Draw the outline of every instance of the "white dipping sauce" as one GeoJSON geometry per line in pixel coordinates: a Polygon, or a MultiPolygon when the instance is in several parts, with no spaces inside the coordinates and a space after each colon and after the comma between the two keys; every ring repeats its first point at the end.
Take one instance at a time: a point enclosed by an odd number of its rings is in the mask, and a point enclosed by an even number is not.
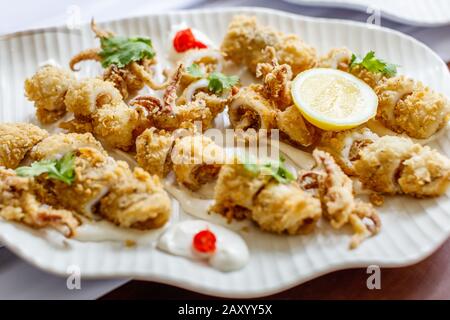
{"type": "Polygon", "coordinates": [[[176,51],[173,45],[173,40],[177,32],[187,29],[191,29],[192,33],[196,39],[204,44],[209,48],[214,48],[216,47],[210,38],[200,30],[193,28],[189,26],[184,21],[182,23],[172,26],[169,33],[168,50],[165,52],[168,52],[168,57],[170,61],[175,62],[183,58],[186,52],[180,52],[182,53],[176,51]]]}
{"type": "Polygon", "coordinates": [[[173,197],[177,200],[184,212],[195,218],[206,220],[217,224],[226,226],[233,230],[240,230],[245,229],[252,225],[251,221],[247,220],[237,221],[235,220],[231,223],[223,216],[219,214],[209,212],[210,207],[214,204],[213,195],[214,189],[211,184],[209,184],[196,193],[194,193],[185,187],[177,184],[172,173],[167,178],[163,180],[165,190],[173,197]],[[205,191],[209,189],[209,192],[205,191]]]}
{"type": "Polygon", "coordinates": [[[82,225],[76,229],[76,233],[73,239],[83,242],[103,242],[107,241],[120,242],[126,242],[130,241],[136,244],[148,244],[156,240],[161,233],[160,229],[142,231],[129,228],[124,228],[116,226],[110,222],[102,220],[103,221],[88,222],[84,221],[82,225]]]}
{"type": "Polygon", "coordinates": [[[184,257],[195,260],[205,260],[213,267],[223,272],[238,270],[244,267],[247,263],[249,259],[249,250],[244,240],[238,234],[223,227],[205,221],[197,220],[188,220],[176,224],[168,229],[160,238],[157,245],[159,249],[171,254],[184,257]],[[192,245],[194,236],[202,230],[210,230],[216,237],[216,248],[215,252],[209,255],[196,252],[192,245]]]}
{"type": "Polygon", "coordinates": [[[83,223],[76,229],[74,237],[72,239],[83,242],[120,242],[125,243],[130,242],[137,245],[147,245],[155,242],[162,233],[170,226],[179,221],[179,207],[177,201],[172,201],[172,212],[169,221],[161,228],[146,230],[136,230],[138,229],[120,227],[106,220],[94,221],[81,217],[83,223]]]}

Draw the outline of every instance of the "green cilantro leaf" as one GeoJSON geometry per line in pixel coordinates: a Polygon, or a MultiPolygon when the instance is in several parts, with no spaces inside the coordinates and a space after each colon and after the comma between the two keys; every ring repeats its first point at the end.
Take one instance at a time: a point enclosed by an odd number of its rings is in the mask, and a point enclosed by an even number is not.
{"type": "Polygon", "coordinates": [[[114,37],[104,38],[101,39],[101,45],[102,51],[98,54],[102,57],[101,65],[105,68],[111,65],[115,65],[121,69],[133,61],[138,61],[144,58],[152,58],[155,56],[155,52],[152,46],[152,41],[148,38],[138,37],[130,38],[115,36],[114,37]]]}
{"type": "Polygon", "coordinates": [[[49,178],[50,178],[62,181],[67,184],[71,185],[75,178],[74,165],[75,167],[75,156],[71,153],[67,153],[61,159],[57,160],[43,160],[32,163],[31,166],[25,167],[20,167],[16,169],[17,175],[24,177],[32,177],[39,176],[47,172],[49,178]]]}
{"type": "Polygon", "coordinates": [[[197,78],[203,78],[205,75],[203,71],[199,65],[194,63],[194,64],[190,65],[192,66],[187,67],[187,71],[190,76],[197,78]]]}
{"type": "Polygon", "coordinates": [[[212,72],[208,77],[209,84],[208,85],[208,89],[213,92],[217,94],[221,94],[224,90],[228,90],[239,82],[239,77],[237,76],[229,76],[222,74],[224,73],[216,72],[212,72]]]}
{"type": "Polygon", "coordinates": [[[245,169],[253,175],[256,176],[260,174],[267,174],[272,176],[279,183],[286,184],[296,179],[291,172],[284,166],[284,162],[285,162],[284,158],[280,157],[280,159],[278,163],[270,162],[262,165],[258,164],[250,163],[247,161],[243,164],[245,169]]]}
{"type": "Polygon", "coordinates": [[[380,73],[389,77],[394,77],[397,73],[397,65],[386,62],[380,59],[376,58],[374,51],[369,51],[364,58],[362,58],[354,54],[353,53],[350,65],[350,70],[359,65],[371,72],[380,73]]]}

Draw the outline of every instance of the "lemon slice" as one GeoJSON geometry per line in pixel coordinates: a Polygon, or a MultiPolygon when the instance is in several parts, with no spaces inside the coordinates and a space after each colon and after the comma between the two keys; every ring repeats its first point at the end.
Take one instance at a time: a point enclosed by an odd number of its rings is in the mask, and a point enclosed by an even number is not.
{"type": "Polygon", "coordinates": [[[304,72],[300,74],[293,80],[291,90],[293,100],[296,106],[308,121],[318,127],[325,130],[336,131],[350,129],[368,121],[376,115],[378,100],[377,96],[370,86],[361,80],[350,74],[339,70],[320,68],[316,68],[304,72]]]}

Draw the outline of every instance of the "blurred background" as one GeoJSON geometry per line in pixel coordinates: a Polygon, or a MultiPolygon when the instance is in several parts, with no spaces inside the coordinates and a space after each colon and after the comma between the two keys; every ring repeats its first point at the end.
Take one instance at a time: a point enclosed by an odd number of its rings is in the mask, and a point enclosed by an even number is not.
{"type": "MultiPolygon", "coordinates": [[[[173,10],[238,6],[255,6],[271,8],[308,16],[344,19],[373,23],[371,11],[316,7],[294,4],[281,0],[270,1],[266,0],[128,0],[99,0],[95,1],[85,0],[16,0],[12,1],[0,0],[0,36],[24,30],[60,25],[72,27],[89,22],[93,16],[98,22],[126,17],[173,10]]],[[[314,299],[353,299],[450,299],[450,270],[449,266],[450,242],[445,245],[428,259],[412,267],[383,271],[383,290],[368,291],[365,283],[367,275],[364,269],[341,271],[316,279],[305,284],[271,297],[282,299],[297,299],[301,298],[314,299]]],[[[67,290],[66,279],[59,278],[40,271],[22,261],[5,248],[0,248],[0,299],[79,299],[116,298],[127,299],[131,298],[186,299],[209,298],[202,295],[160,284],[132,281],[128,279],[93,281],[83,281],[82,290],[67,290]]],[[[392,21],[381,15],[376,23],[408,34],[422,41],[438,53],[445,62],[450,61],[450,25],[431,27],[416,26],[392,21]]]]}

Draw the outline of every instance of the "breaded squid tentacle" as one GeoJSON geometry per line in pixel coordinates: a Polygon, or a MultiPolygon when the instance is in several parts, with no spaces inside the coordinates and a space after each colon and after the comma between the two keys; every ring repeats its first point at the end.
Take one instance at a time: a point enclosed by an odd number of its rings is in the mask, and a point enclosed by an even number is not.
{"type": "Polygon", "coordinates": [[[101,61],[101,57],[99,54],[101,50],[102,49],[96,48],[89,48],[91,49],[84,50],[72,57],[69,63],[70,69],[73,71],[78,71],[81,70],[74,67],[80,62],[83,61],[92,60],[100,62],[101,61]]]}

